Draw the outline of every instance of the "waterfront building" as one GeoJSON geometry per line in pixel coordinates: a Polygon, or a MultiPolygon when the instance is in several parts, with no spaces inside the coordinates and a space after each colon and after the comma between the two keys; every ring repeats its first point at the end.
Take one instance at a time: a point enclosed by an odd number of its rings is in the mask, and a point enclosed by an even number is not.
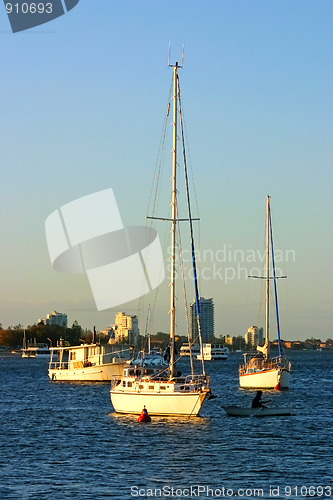
{"type": "Polygon", "coordinates": [[[51,326],[55,326],[53,325],[67,327],[67,314],[63,313],[60,313],[54,310],[51,313],[47,314],[45,318],[41,319],[38,319],[38,323],[44,323],[44,325],[51,326]]]}
{"type": "Polygon", "coordinates": [[[115,319],[114,331],[115,333],[115,342],[120,343],[124,342],[132,345],[137,345],[139,340],[139,336],[138,319],[136,315],[127,315],[123,312],[118,312],[115,319]]]}
{"type": "MultiPolygon", "coordinates": [[[[214,338],[214,303],[212,298],[208,298],[200,297],[199,301],[200,313],[200,322],[201,330],[202,342],[208,342],[214,338]]],[[[190,315],[189,319],[190,335],[191,340],[193,341],[197,338],[198,334],[198,328],[196,314],[196,310],[195,299],[190,305],[190,315]]]]}
{"type": "Polygon", "coordinates": [[[251,326],[247,331],[245,334],[245,343],[252,347],[261,346],[264,344],[263,328],[259,328],[256,326],[251,326]]]}

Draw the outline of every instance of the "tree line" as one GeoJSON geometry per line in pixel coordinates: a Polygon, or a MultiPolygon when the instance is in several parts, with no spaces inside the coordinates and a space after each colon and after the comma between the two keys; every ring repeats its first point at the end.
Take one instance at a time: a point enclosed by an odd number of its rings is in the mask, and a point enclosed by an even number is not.
{"type": "Polygon", "coordinates": [[[79,344],[81,339],[87,342],[91,342],[92,338],[92,333],[90,330],[84,329],[75,321],[71,328],[57,325],[46,325],[42,322],[25,328],[21,325],[11,326],[5,329],[0,326],[0,346],[7,347],[14,349],[23,346],[24,331],[26,336],[27,341],[35,338],[37,343],[46,343],[55,346],[60,338],[67,342],[71,345],[75,345],[79,344]]]}

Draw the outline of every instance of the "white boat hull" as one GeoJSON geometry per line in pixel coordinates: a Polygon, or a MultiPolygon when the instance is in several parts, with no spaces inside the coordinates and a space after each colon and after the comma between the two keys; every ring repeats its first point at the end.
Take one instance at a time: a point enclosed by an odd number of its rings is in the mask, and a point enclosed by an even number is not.
{"type": "Polygon", "coordinates": [[[291,381],[291,375],[290,371],[284,369],[278,368],[264,370],[260,371],[256,371],[249,373],[244,373],[239,375],[239,382],[241,388],[258,389],[273,389],[277,387],[284,389],[289,389],[291,381]]]}
{"type": "Polygon", "coordinates": [[[184,393],[180,392],[165,393],[165,394],[139,392],[126,392],[126,393],[111,389],[110,393],[111,397],[111,402],[114,408],[117,413],[140,414],[145,405],[149,415],[162,415],[171,416],[175,415],[182,416],[197,416],[206,397],[207,392],[184,393]]]}
{"type": "Polygon", "coordinates": [[[246,416],[255,417],[278,416],[287,416],[292,415],[294,411],[294,407],[274,408],[247,408],[235,406],[223,406],[223,408],[229,416],[233,416],[248,417],[246,416]]]}
{"type": "Polygon", "coordinates": [[[108,363],[101,365],[94,365],[85,367],[68,369],[63,369],[59,368],[49,369],[48,373],[51,380],[58,381],[110,381],[116,377],[121,377],[124,368],[127,362],[123,361],[124,362],[108,363]]]}
{"type": "Polygon", "coordinates": [[[22,358],[45,359],[50,359],[50,352],[38,352],[38,350],[23,350],[22,354],[22,358]]]}
{"type": "Polygon", "coordinates": [[[50,354],[22,354],[22,358],[26,358],[41,359],[48,359],[50,358],[50,354]]]}
{"type": "MultiPolygon", "coordinates": [[[[228,355],[224,354],[222,355],[204,355],[203,357],[204,361],[224,360],[228,359],[228,355]]],[[[202,356],[200,354],[196,356],[197,361],[198,360],[202,360],[202,356]]]]}

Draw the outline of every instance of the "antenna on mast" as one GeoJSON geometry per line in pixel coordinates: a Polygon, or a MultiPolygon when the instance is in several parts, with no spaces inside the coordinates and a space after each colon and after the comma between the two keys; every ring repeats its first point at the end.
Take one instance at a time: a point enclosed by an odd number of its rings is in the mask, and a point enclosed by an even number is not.
{"type": "Polygon", "coordinates": [[[181,65],[178,64],[178,62],[177,60],[175,64],[170,64],[170,60],[171,44],[169,40],[169,44],[168,61],[168,66],[171,67],[175,67],[181,68],[183,67],[184,53],[184,44],[183,42],[182,52],[181,65]]]}

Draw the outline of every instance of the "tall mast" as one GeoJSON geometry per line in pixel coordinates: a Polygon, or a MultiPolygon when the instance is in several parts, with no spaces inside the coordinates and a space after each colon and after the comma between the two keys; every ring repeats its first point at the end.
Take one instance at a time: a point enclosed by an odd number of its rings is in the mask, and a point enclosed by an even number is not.
{"type": "Polygon", "coordinates": [[[151,307],[149,303],[148,318],[148,353],[152,352],[151,351],[151,307]]]}
{"type": "Polygon", "coordinates": [[[265,339],[266,351],[265,355],[266,359],[269,351],[269,222],[270,198],[267,194],[266,205],[266,316],[265,335],[265,339]]]}
{"type": "Polygon", "coordinates": [[[178,75],[177,71],[178,65],[177,61],[173,67],[173,138],[172,161],[172,200],[171,207],[172,205],[171,226],[171,254],[170,258],[171,262],[170,296],[170,365],[169,369],[170,377],[174,377],[174,363],[175,359],[174,352],[175,326],[175,258],[176,236],[176,205],[177,201],[176,180],[177,154],[177,108],[178,86],[178,75]]]}

